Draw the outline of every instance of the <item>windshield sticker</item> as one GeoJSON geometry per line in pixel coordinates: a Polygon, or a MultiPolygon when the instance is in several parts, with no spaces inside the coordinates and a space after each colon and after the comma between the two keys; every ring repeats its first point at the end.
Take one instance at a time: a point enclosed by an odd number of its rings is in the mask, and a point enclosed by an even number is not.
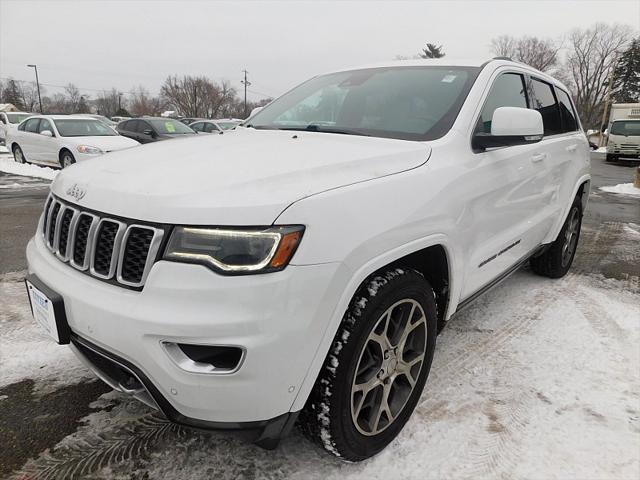
{"type": "Polygon", "coordinates": [[[457,77],[456,75],[449,74],[442,78],[441,82],[448,83],[452,83],[457,77]]]}
{"type": "Polygon", "coordinates": [[[170,122],[165,122],[165,128],[167,132],[171,133],[175,133],[176,131],[175,126],[170,122]]]}

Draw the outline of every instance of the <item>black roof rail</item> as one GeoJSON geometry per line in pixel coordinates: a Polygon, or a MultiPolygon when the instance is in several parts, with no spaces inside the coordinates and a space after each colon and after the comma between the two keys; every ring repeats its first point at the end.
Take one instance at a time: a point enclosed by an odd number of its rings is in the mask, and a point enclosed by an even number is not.
{"type": "Polygon", "coordinates": [[[513,61],[510,57],[506,56],[495,56],[497,57],[493,57],[492,60],[502,60],[513,61]]]}

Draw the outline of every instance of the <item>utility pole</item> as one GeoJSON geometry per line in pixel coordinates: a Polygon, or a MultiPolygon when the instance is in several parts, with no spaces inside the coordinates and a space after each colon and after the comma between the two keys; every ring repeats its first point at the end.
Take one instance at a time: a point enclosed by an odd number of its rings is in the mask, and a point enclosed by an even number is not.
{"type": "Polygon", "coordinates": [[[120,112],[121,108],[121,98],[123,94],[120,92],[118,92],[118,108],[119,112],[118,113],[120,112]]]}
{"type": "Polygon", "coordinates": [[[618,53],[617,51],[614,56],[609,76],[608,85],[603,112],[602,120],[600,126],[600,134],[599,147],[604,146],[604,129],[608,111],[612,89],[613,87],[614,75],[617,63],[618,53]]]}
{"type": "Polygon", "coordinates": [[[40,113],[43,113],[42,103],[40,91],[39,81],[38,74],[37,65],[33,64],[30,64],[26,66],[35,69],[35,73],[37,86],[38,96],[40,109],[40,113]]]}
{"type": "Polygon", "coordinates": [[[244,115],[245,119],[248,116],[247,111],[247,87],[251,85],[251,84],[252,83],[247,80],[247,75],[248,73],[246,69],[241,72],[244,72],[244,78],[245,79],[240,82],[244,85],[244,115]]]}

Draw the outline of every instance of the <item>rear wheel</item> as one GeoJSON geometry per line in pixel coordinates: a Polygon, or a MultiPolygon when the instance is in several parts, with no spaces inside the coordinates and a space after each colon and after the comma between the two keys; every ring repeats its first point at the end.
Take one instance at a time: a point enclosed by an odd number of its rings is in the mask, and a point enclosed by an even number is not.
{"type": "Polygon", "coordinates": [[[421,274],[414,270],[397,268],[377,274],[364,283],[356,293],[344,317],[314,388],[300,418],[300,425],[306,435],[333,454],[351,461],[365,460],[379,452],[398,435],[412,413],[419,399],[429,372],[434,351],[437,331],[437,313],[434,293],[431,287],[421,274]]]}
{"type": "Polygon", "coordinates": [[[62,168],[66,168],[76,163],[75,159],[72,154],[68,151],[65,150],[61,155],[60,159],[60,163],[62,168]]]}
{"type": "Polygon", "coordinates": [[[582,204],[580,196],[576,196],[570,210],[566,220],[557,238],[543,254],[531,259],[530,264],[534,272],[540,275],[552,278],[559,278],[564,276],[568,271],[573,261],[580,234],[582,217],[582,204]]]}
{"type": "Polygon", "coordinates": [[[14,160],[19,163],[26,163],[27,161],[22,150],[21,149],[18,145],[14,145],[13,150],[14,160]]]}

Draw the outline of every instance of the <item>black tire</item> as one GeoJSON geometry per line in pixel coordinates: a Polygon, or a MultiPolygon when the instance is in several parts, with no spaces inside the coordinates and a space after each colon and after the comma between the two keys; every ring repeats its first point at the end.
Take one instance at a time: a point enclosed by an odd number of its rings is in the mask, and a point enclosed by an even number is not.
{"type": "Polygon", "coordinates": [[[63,150],[65,151],[61,152],[60,159],[60,165],[63,169],[76,163],[76,161],[72,154],[67,150],[63,150]]]}
{"type": "Polygon", "coordinates": [[[13,151],[14,161],[18,163],[23,163],[21,164],[28,163],[28,162],[23,152],[19,146],[18,145],[14,145],[12,151],[13,151]]]}
{"type": "Polygon", "coordinates": [[[557,238],[545,252],[537,257],[533,257],[530,261],[531,268],[536,274],[552,278],[560,278],[564,276],[570,268],[574,258],[580,234],[582,218],[582,202],[579,194],[574,200],[566,220],[557,238]],[[568,229],[573,229],[572,224],[575,218],[576,222],[576,230],[571,234],[568,229]]]}
{"type": "MultiPolygon", "coordinates": [[[[301,413],[299,424],[303,432],[312,440],[331,453],[348,461],[361,461],[378,453],[397,436],[411,415],[422,393],[429,371],[434,353],[437,333],[437,309],[434,292],[427,280],[416,270],[401,268],[394,268],[374,275],[364,282],[353,297],[305,407],[301,413]],[[364,357],[365,347],[370,348],[371,335],[378,332],[383,318],[389,318],[383,336],[388,339],[389,329],[400,335],[408,331],[406,343],[400,341],[397,345],[415,344],[416,332],[419,336],[418,343],[423,352],[421,361],[410,367],[409,371],[415,382],[403,395],[402,404],[396,407],[392,420],[388,420],[382,431],[365,434],[360,432],[352,415],[352,402],[355,397],[356,370],[364,357]],[[406,308],[393,320],[394,308],[402,308],[408,300],[415,306],[415,312],[419,313],[418,304],[425,315],[414,322],[416,315],[406,314],[406,308]],[[407,324],[412,324],[420,329],[406,328],[407,324]],[[382,315],[390,311],[388,317],[382,315]]],[[[409,385],[406,374],[395,372],[392,378],[383,378],[383,370],[378,371],[379,366],[373,366],[372,371],[379,372],[370,378],[377,384],[361,396],[358,412],[374,408],[365,406],[368,399],[384,397],[388,413],[399,394],[384,396],[384,388],[399,389],[402,383],[409,385]]],[[[413,363],[406,360],[404,347],[393,348],[394,367],[388,362],[384,368],[389,372],[403,361],[413,363]]],[[[381,418],[382,406],[377,413],[376,431],[381,418]]]]}
{"type": "Polygon", "coordinates": [[[606,154],[606,162],[614,162],[618,161],[618,156],[611,154],[606,154]]]}

